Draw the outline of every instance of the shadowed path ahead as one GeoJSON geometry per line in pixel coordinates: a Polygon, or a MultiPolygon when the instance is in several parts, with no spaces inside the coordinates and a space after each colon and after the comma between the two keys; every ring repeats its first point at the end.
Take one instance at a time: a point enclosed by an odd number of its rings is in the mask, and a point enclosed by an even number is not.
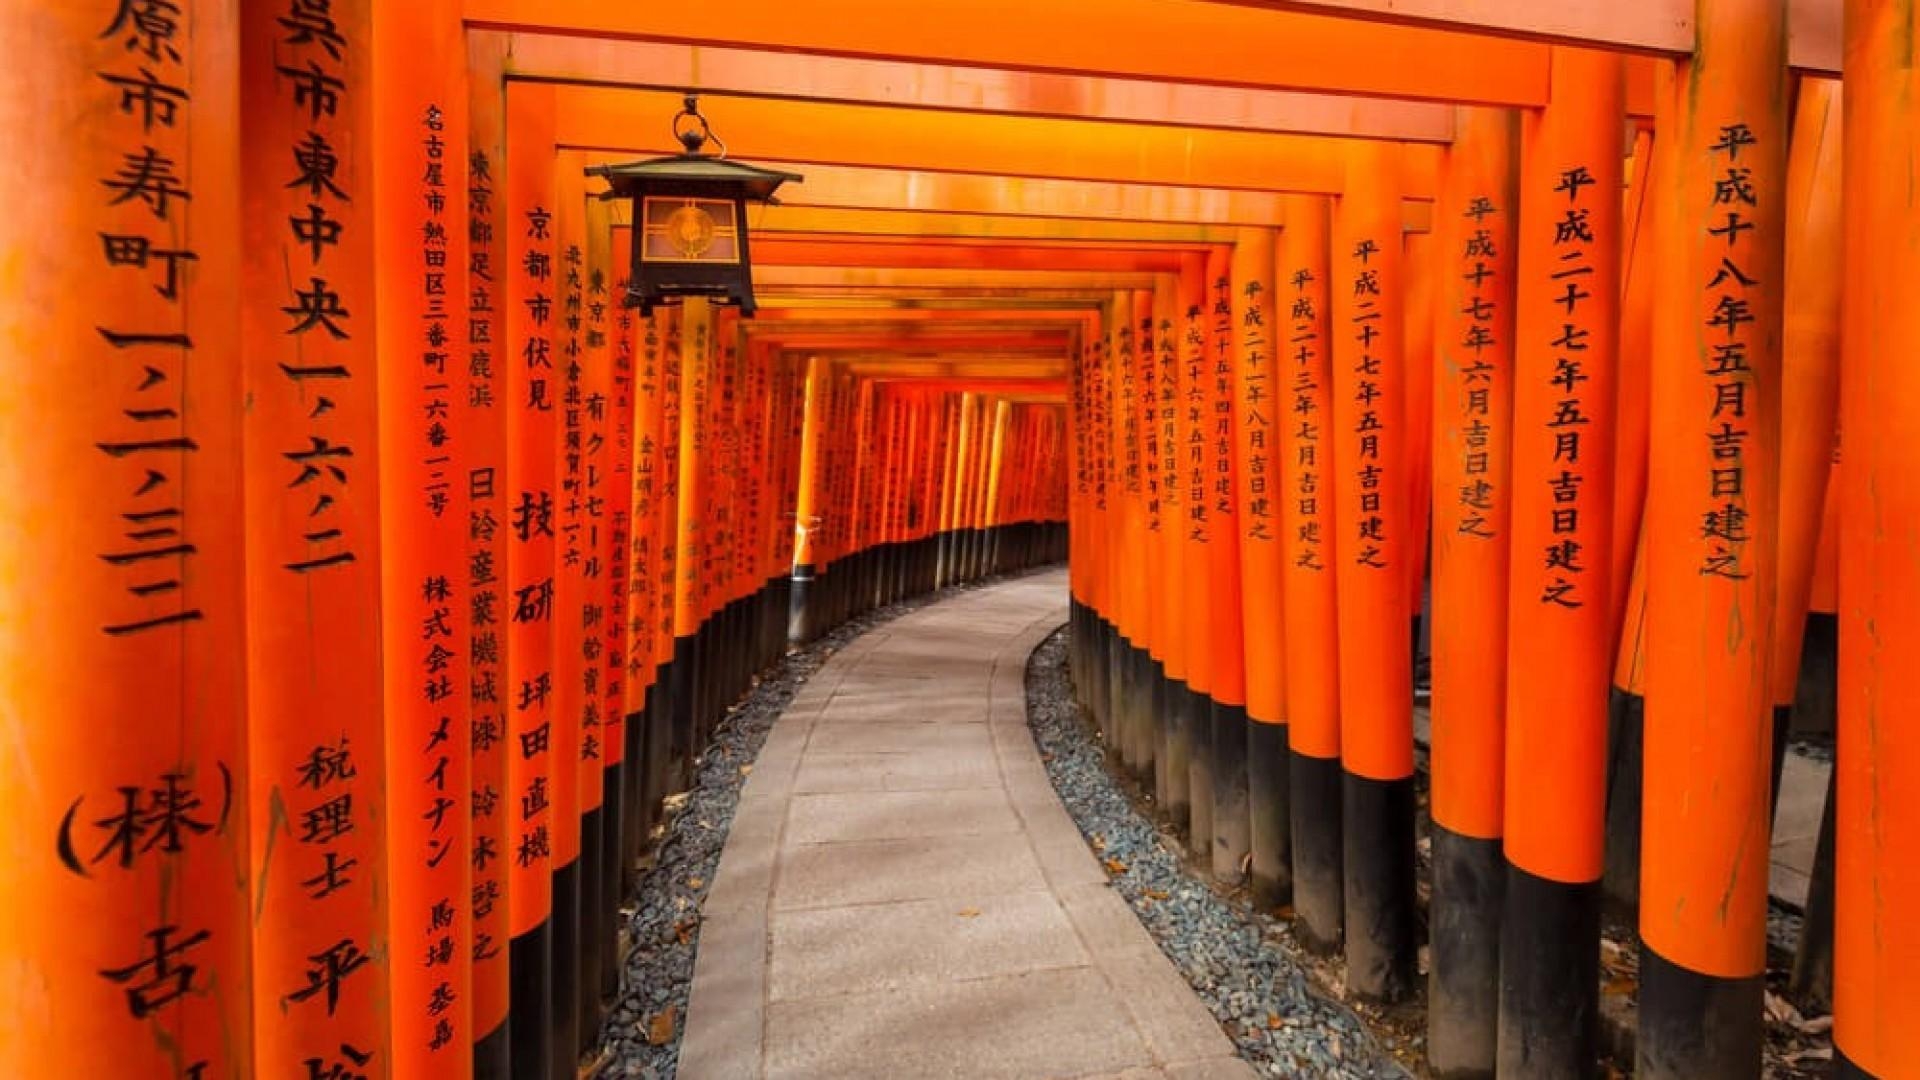
{"type": "Polygon", "coordinates": [[[1054,571],[959,595],[874,630],[828,662],[778,720],[749,777],[704,912],[679,1074],[688,1080],[761,1077],[1251,1077],[1214,1021],[1114,891],[1051,788],[1025,721],[1023,674],[1028,653],[1067,617],[1067,575],[1054,571]]]}

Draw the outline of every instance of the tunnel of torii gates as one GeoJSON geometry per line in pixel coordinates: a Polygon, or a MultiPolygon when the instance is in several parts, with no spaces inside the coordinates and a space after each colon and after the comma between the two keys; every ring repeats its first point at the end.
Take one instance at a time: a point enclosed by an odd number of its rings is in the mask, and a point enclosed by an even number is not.
{"type": "Polygon", "coordinates": [[[1920,338],[1915,9],[1893,0],[1650,0],[1629,4],[928,0],[906,11],[871,0],[660,5],[562,0],[0,0],[9,163],[0,171],[0,756],[0,1071],[12,1076],[560,1077],[575,1069],[618,985],[617,909],[663,809],[729,704],[788,646],[896,597],[1065,557],[1072,567],[1072,678],[1121,767],[1138,775],[1216,873],[1291,911],[1301,941],[1344,956],[1350,992],[1388,1001],[1413,994],[1426,939],[1429,1064],[1442,1075],[1576,1076],[1594,1068],[1602,908],[1638,922],[1637,1073],[1689,1079],[1760,1072],[1770,809],[1807,634],[1838,631],[1837,761],[1795,990],[1832,1003],[1837,1076],[1920,1077],[1920,684],[1899,658],[1920,655],[1920,338]],[[631,219],[585,168],[674,149],[667,121],[689,88],[737,155],[805,174],[750,217],[760,308],[623,305],[631,219]],[[1431,642],[1431,810],[1416,802],[1413,668],[1421,618],[1431,642]],[[1416,818],[1431,813],[1432,896],[1416,892],[1416,818]]]}

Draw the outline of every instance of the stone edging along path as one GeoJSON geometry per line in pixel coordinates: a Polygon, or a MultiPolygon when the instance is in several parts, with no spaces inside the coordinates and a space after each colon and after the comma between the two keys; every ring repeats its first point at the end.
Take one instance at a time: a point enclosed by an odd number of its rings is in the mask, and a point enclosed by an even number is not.
{"type": "Polygon", "coordinates": [[[1066,674],[1065,633],[1047,639],[1033,652],[1027,674],[1025,699],[1029,722],[1054,787],[1089,846],[1097,847],[1112,885],[1232,1039],[1241,1057],[1268,1077],[1405,1077],[1407,1071],[1388,1054],[1357,1016],[1316,989],[1275,921],[1229,901],[1191,872],[1178,838],[1170,838],[1137,808],[1107,766],[1105,749],[1092,722],[1081,715],[1066,674]]]}
{"type": "Polygon", "coordinates": [[[699,937],[699,915],[712,883],[742,787],[775,721],[804,686],[840,649],[923,607],[994,585],[997,581],[969,583],[907,600],[858,616],[782,659],[724,719],[702,756],[692,787],[669,821],[632,905],[623,909],[623,924],[634,944],[624,966],[621,998],[610,1008],[601,1035],[598,1076],[614,1080],[662,1080],[675,1076],[699,937]]]}
{"type": "Polygon", "coordinates": [[[1055,572],[966,595],[869,633],[840,652],[797,694],[770,733],[746,782],[698,927],[699,945],[679,1070],[688,1078],[764,1076],[1123,1076],[1130,1080],[1252,1076],[1218,1026],[1115,891],[1055,793],[1026,722],[1025,675],[1029,653],[1065,620],[1065,576],[1055,572]],[[900,768],[917,772],[944,759],[972,758],[967,782],[957,787],[818,794],[798,778],[850,765],[849,744],[891,742],[900,768]],[[929,864],[925,883],[902,875],[901,864],[969,845],[977,854],[966,865],[929,864]],[[848,811],[830,838],[817,811],[830,802],[848,811]],[[824,885],[819,870],[826,860],[846,871],[824,885]],[[875,808],[882,805],[917,808],[893,820],[875,808]],[[888,802],[878,792],[917,797],[888,802]],[[870,879],[859,862],[873,858],[870,879]]]}

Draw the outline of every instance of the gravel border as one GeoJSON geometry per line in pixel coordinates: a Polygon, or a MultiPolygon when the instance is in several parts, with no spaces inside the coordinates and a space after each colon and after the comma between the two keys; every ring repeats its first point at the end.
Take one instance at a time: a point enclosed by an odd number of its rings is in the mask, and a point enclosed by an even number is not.
{"type": "Polygon", "coordinates": [[[847,621],[761,674],[751,691],[728,711],[697,761],[691,790],[669,802],[669,818],[635,896],[622,907],[623,933],[632,944],[622,975],[620,999],[608,1010],[595,1055],[598,1076],[610,1080],[672,1080],[676,1073],[699,940],[700,910],[715,877],[744,782],[771,729],[803,686],[833,655],[875,628],[933,603],[1023,576],[1026,572],[952,586],[876,609],[847,621]]]}
{"type": "Polygon", "coordinates": [[[1189,871],[1177,838],[1164,834],[1137,809],[1106,766],[1105,747],[1074,701],[1066,670],[1067,631],[1063,628],[1040,645],[1029,658],[1026,679],[1028,721],[1051,781],[1075,823],[1108,870],[1112,884],[1221,1025],[1242,1058],[1266,1077],[1408,1077],[1354,1012],[1314,989],[1282,923],[1218,894],[1189,871]]]}

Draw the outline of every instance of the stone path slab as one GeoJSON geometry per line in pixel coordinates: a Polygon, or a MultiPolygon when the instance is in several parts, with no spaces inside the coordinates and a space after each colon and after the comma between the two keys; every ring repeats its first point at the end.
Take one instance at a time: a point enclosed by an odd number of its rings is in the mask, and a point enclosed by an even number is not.
{"type": "Polygon", "coordinates": [[[1084,1080],[1097,1077],[1245,1079],[1254,1074],[1104,877],[1048,782],[1026,723],[1023,676],[1028,653],[1067,618],[1066,574],[1050,572],[967,593],[914,612],[856,641],[821,669],[776,724],[746,783],[703,917],[679,1072],[687,1080],[941,1077],[1084,1080]]]}

